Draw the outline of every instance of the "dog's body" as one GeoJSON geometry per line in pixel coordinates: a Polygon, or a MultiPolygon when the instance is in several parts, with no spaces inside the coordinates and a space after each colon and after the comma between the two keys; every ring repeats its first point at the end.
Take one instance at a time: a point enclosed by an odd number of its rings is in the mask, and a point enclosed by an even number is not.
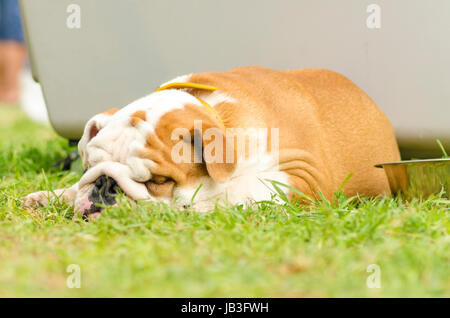
{"type": "MultiPolygon", "coordinates": [[[[96,181],[103,175],[113,178],[127,195],[134,199],[170,202],[177,197],[177,203],[185,206],[189,204],[195,193],[194,208],[208,211],[214,204],[215,199],[223,199],[233,204],[272,199],[273,190],[264,180],[273,180],[286,184],[311,197],[319,197],[319,190],[329,200],[350,173],[354,174],[344,187],[345,193],[350,196],[357,194],[371,196],[390,193],[384,170],[373,168],[376,163],[399,160],[400,156],[391,123],[370,98],[350,80],[332,71],[317,69],[278,71],[257,67],[242,67],[222,73],[202,73],[177,78],[173,82],[193,83],[217,87],[215,92],[199,88],[171,89],[156,92],[127,106],[119,111],[112,111],[95,116],[88,123],[79,145],[79,151],[88,170],[79,183],[69,189],[56,191],[82,211],[91,210],[96,181]],[[194,154],[190,162],[175,162],[173,150],[185,136],[181,134],[174,139],[174,131],[181,128],[195,136],[199,129],[203,152],[207,150],[211,143],[219,140],[224,149],[235,142],[223,129],[250,128],[278,129],[278,145],[272,145],[274,134],[264,137],[278,152],[275,158],[271,150],[260,154],[254,161],[247,151],[241,152],[235,147],[232,161],[208,162],[195,160],[196,148],[192,145],[194,154]],[[209,139],[204,132],[215,128],[214,138],[209,139]],[[202,100],[214,108],[213,113],[202,105],[202,100]],[[200,126],[195,127],[195,121],[201,121],[200,126]]],[[[29,206],[47,203],[47,192],[39,192],[24,198],[24,205],[29,206]]],[[[246,140],[246,150],[253,142],[246,140]]]]}

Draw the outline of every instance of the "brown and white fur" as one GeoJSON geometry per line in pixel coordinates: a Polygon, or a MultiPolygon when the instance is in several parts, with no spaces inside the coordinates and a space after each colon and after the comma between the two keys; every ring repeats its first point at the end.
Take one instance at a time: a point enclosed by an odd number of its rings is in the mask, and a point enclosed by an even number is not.
{"type": "MultiPolygon", "coordinates": [[[[87,170],[79,182],[69,189],[55,191],[81,211],[87,210],[92,203],[87,199],[96,179],[103,175],[113,177],[125,193],[133,199],[172,203],[175,197],[178,205],[187,206],[198,188],[202,186],[195,197],[193,209],[210,210],[218,199],[234,204],[272,199],[273,189],[265,180],[275,180],[289,185],[313,198],[318,197],[320,190],[327,199],[331,199],[347,176],[353,172],[352,178],[345,184],[344,190],[347,195],[377,196],[390,193],[387,179],[382,169],[374,168],[375,163],[400,160],[399,152],[393,129],[387,117],[365,93],[346,77],[332,71],[321,69],[310,69],[279,71],[258,67],[241,67],[226,72],[216,73],[200,73],[177,78],[174,82],[188,82],[214,86],[218,90],[213,92],[197,89],[173,89],[153,93],[119,110],[113,110],[94,116],[87,124],[78,149],[87,170]],[[215,127],[220,128],[217,119],[203,107],[196,97],[201,98],[214,107],[227,128],[279,128],[279,151],[277,161],[268,154],[252,161],[248,156],[237,153],[232,163],[174,163],[171,157],[171,150],[179,140],[172,140],[172,131],[181,127],[193,133],[195,120],[201,120],[204,130],[215,127]]],[[[45,191],[32,194],[24,198],[24,206],[30,207],[47,204],[49,193],[45,191]]],[[[211,141],[201,135],[204,148],[211,141]]],[[[228,142],[226,134],[222,134],[224,148],[228,142]]]]}

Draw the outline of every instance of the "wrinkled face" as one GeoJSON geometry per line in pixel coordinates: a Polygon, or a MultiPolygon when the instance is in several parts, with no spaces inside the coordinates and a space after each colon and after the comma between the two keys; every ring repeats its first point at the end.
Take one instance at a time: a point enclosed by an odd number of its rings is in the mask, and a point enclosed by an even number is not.
{"type": "Polygon", "coordinates": [[[223,181],[228,178],[236,166],[223,160],[207,163],[202,159],[204,149],[208,147],[208,143],[222,139],[220,144],[226,144],[225,139],[214,117],[206,111],[198,100],[184,91],[168,90],[155,93],[136,101],[119,111],[113,110],[94,116],[87,124],[82,138],[79,144],[79,150],[84,165],[87,170],[79,182],[79,189],[75,204],[77,210],[85,214],[101,212],[97,204],[114,205],[117,193],[121,191],[132,199],[173,203],[181,207],[188,207],[200,184],[202,189],[195,197],[195,208],[207,211],[214,203],[210,200],[223,194],[223,181]],[[210,128],[217,132],[212,136],[205,136],[204,132],[210,128]],[[200,126],[196,123],[201,122],[200,126]]]}

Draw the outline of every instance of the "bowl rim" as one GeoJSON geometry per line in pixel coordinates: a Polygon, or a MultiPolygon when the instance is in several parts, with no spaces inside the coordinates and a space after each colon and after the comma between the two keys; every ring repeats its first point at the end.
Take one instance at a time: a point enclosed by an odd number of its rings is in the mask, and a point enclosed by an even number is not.
{"type": "Polygon", "coordinates": [[[386,162],[375,165],[376,168],[383,168],[383,166],[388,165],[396,165],[407,164],[422,163],[426,163],[445,162],[450,162],[450,158],[436,158],[432,159],[426,159],[412,160],[396,161],[390,162],[386,162]]]}

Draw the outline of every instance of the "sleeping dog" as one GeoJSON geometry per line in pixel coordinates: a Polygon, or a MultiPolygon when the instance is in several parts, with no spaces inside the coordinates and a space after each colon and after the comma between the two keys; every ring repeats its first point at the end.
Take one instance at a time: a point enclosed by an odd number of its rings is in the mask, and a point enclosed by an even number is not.
{"type": "MultiPolygon", "coordinates": [[[[323,196],[330,201],[348,175],[353,174],[342,189],[348,195],[376,196],[390,194],[388,182],[383,170],[374,167],[376,163],[401,160],[391,122],[369,97],[351,81],[338,73],[322,69],[310,69],[279,71],[258,67],[241,67],[226,72],[193,74],[179,77],[163,85],[155,92],[128,105],[120,110],[113,109],[95,116],[88,121],[79,144],[79,152],[86,170],[80,181],[70,188],[53,191],[56,195],[75,205],[75,209],[86,215],[96,215],[102,211],[98,204],[115,205],[117,193],[121,191],[132,199],[164,202],[185,208],[189,206],[198,211],[209,211],[219,200],[232,204],[240,204],[273,199],[273,183],[278,182],[288,186],[280,186],[286,195],[305,201],[306,196],[313,199],[323,196]]],[[[23,206],[30,208],[47,204],[54,194],[42,191],[24,197],[23,206]]]]}

